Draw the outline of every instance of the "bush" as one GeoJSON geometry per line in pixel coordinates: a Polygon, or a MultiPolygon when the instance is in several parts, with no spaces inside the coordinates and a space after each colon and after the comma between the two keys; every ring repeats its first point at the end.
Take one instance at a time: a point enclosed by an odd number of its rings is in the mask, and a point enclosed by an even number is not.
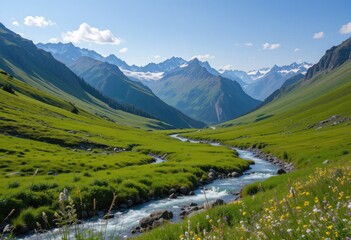
{"type": "Polygon", "coordinates": [[[38,184],[33,184],[30,186],[30,190],[36,192],[40,192],[51,189],[58,187],[58,184],[56,183],[47,184],[49,183],[40,183],[38,184]]]}
{"type": "Polygon", "coordinates": [[[73,177],[73,182],[77,182],[80,181],[80,177],[76,176],[73,177]]]}
{"type": "Polygon", "coordinates": [[[22,211],[18,217],[13,221],[14,226],[16,230],[20,230],[26,227],[30,228],[28,229],[33,229],[38,228],[37,223],[39,223],[40,224],[42,228],[48,228],[46,221],[43,215],[46,215],[47,219],[49,223],[53,222],[54,218],[54,211],[51,210],[47,207],[40,207],[36,209],[35,209],[31,207],[22,211]]]}
{"type": "Polygon", "coordinates": [[[6,84],[1,88],[5,91],[9,93],[14,94],[15,94],[15,93],[11,85],[10,84],[6,84]]]}
{"type": "Polygon", "coordinates": [[[23,207],[31,206],[36,208],[45,205],[50,205],[57,196],[56,197],[52,195],[52,193],[45,191],[47,192],[33,192],[26,190],[24,190],[17,193],[10,197],[21,201],[22,205],[20,209],[25,208],[23,207]]]}
{"type": "Polygon", "coordinates": [[[16,181],[13,182],[8,184],[8,188],[10,189],[17,188],[21,185],[16,181]]]}
{"type": "Polygon", "coordinates": [[[245,196],[252,196],[256,194],[262,190],[261,184],[257,183],[253,183],[255,184],[251,184],[246,187],[242,190],[242,195],[245,196]]]}
{"type": "Polygon", "coordinates": [[[90,184],[93,186],[105,186],[107,187],[109,183],[107,182],[109,181],[105,180],[96,179],[90,184]]]}
{"type": "Polygon", "coordinates": [[[82,190],[82,197],[84,204],[87,208],[89,210],[93,210],[93,206],[94,198],[96,201],[96,210],[104,209],[108,209],[110,206],[112,202],[113,198],[113,193],[116,192],[114,188],[110,187],[102,186],[91,186],[93,187],[85,188],[83,192],[83,188],[82,190]]]}
{"type": "Polygon", "coordinates": [[[92,177],[92,176],[89,172],[85,172],[83,175],[83,176],[88,177],[92,177]]]}

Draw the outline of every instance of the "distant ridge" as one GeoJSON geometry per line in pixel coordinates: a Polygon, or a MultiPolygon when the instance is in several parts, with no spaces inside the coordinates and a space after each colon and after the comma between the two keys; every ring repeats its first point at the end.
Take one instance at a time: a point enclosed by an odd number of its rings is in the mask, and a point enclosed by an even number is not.
{"type": "Polygon", "coordinates": [[[163,100],[167,103],[173,106],[195,119],[211,123],[216,123],[226,121],[242,115],[248,112],[260,104],[260,102],[252,98],[245,93],[237,82],[218,76],[213,75],[208,72],[206,68],[201,66],[201,62],[197,59],[192,59],[186,66],[178,68],[167,73],[161,80],[150,83],[151,89],[163,100]]]}
{"type": "Polygon", "coordinates": [[[339,45],[333,47],[326,51],[325,55],[320,59],[318,63],[314,65],[307,71],[305,79],[307,80],[323,72],[327,72],[336,68],[346,62],[351,60],[351,38],[349,38],[339,45]]]}

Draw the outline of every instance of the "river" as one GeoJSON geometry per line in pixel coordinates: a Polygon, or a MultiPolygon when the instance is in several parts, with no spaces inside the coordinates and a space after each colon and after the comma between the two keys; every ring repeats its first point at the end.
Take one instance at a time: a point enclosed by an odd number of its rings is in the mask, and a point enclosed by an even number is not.
{"type": "MultiPolygon", "coordinates": [[[[104,232],[105,239],[108,239],[112,236],[130,236],[131,229],[139,224],[139,220],[151,214],[152,212],[160,210],[170,210],[174,213],[173,223],[181,220],[179,216],[182,206],[186,205],[192,202],[199,204],[199,205],[205,203],[204,190],[198,189],[194,191],[195,195],[191,196],[181,197],[174,199],[163,199],[153,200],[139,205],[124,211],[118,211],[114,212],[115,217],[107,221],[100,218],[92,218],[77,226],[82,230],[87,229],[104,232]]],[[[240,158],[247,160],[251,160],[255,162],[255,164],[250,166],[251,168],[243,173],[243,175],[237,178],[218,179],[209,184],[202,186],[206,188],[206,196],[209,201],[220,198],[227,202],[233,201],[236,197],[233,193],[239,192],[244,186],[254,182],[261,181],[275,175],[279,167],[269,162],[257,157],[255,157],[253,153],[245,150],[235,149],[238,153],[240,158]]],[[[22,239],[30,240],[39,239],[60,239],[60,229],[54,229],[48,233],[42,234],[29,235],[19,238],[22,239]]],[[[197,144],[201,141],[191,140],[181,137],[177,134],[170,135],[170,136],[184,142],[197,144]]],[[[220,143],[209,142],[208,144],[215,146],[220,146],[220,143]]],[[[155,165],[163,162],[163,159],[156,159],[155,165]]],[[[72,234],[74,232],[72,227],[72,234]]]]}

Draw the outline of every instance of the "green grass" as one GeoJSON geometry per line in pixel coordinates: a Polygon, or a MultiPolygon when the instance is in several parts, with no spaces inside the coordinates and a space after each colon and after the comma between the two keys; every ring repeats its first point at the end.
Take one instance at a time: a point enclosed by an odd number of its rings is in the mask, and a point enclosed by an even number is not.
{"type": "Polygon", "coordinates": [[[287,185],[284,190],[280,186],[272,191],[264,192],[224,206],[209,210],[179,224],[168,224],[147,234],[142,235],[136,239],[228,239],[233,240],[242,239],[344,239],[351,235],[350,207],[351,191],[349,187],[351,183],[350,166],[340,165],[335,167],[319,168],[305,175],[298,176],[283,177],[283,183],[287,185]]]}
{"type": "Polygon", "coordinates": [[[23,226],[24,222],[23,211],[31,207],[32,216],[36,216],[37,209],[43,207],[53,210],[57,209],[58,205],[57,201],[59,193],[65,188],[69,189],[73,198],[81,213],[82,208],[93,210],[93,200],[96,199],[98,209],[107,209],[111,203],[114,192],[118,195],[116,205],[126,203],[129,198],[135,202],[153,197],[167,196],[169,189],[184,186],[194,188],[200,178],[207,178],[207,172],[211,167],[219,171],[230,170],[242,171],[248,168],[249,162],[237,158],[234,151],[224,147],[216,147],[204,144],[194,145],[180,142],[167,136],[165,132],[152,132],[134,128],[101,118],[79,108],[79,114],[71,113],[71,105],[64,101],[60,101],[13,79],[8,80],[8,75],[0,74],[0,85],[10,82],[14,85],[15,95],[0,89],[0,203],[0,208],[9,210],[0,212],[0,219],[4,219],[11,210],[16,209],[11,219],[19,226],[23,226]],[[154,160],[148,154],[166,155],[167,162],[160,164],[148,164],[154,160]],[[43,97],[47,98],[47,103],[36,100],[43,97]],[[125,149],[121,152],[115,152],[113,148],[125,149]],[[83,197],[83,205],[79,202],[83,197]]]}
{"type": "MultiPolygon", "coordinates": [[[[11,219],[19,228],[26,224],[26,220],[38,217],[39,208],[45,207],[49,211],[58,209],[58,194],[65,188],[69,189],[77,207],[79,216],[83,206],[88,209],[93,209],[93,199],[97,200],[97,209],[107,209],[113,198],[113,193],[117,194],[116,204],[125,203],[127,199],[136,200],[142,198],[147,199],[154,196],[165,196],[170,188],[182,186],[194,187],[199,178],[206,177],[208,168],[214,168],[220,171],[228,169],[242,170],[248,167],[248,162],[236,158],[235,152],[225,147],[214,147],[209,145],[184,143],[166,136],[174,131],[151,132],[126,126],[101,118],[86,111],[80,111],[78,115],[70,112],[69,105],[60,105],[46,104],[18,91],[13,94],[0,90],[0,127],[1,131],[0,146],[0,209],[16,209],[11,219]],[[149,153],[167,156],[167,162],[160,164],[150,165],[149,153]],[[112,151],[115,147],[127,149],[119,153],[112,151]]],[[[229,236],[255,239],[257,232],[254,228],[262,217],[266,216],[265,207],[277,206],[270,216],[275,220],[282,215],[285,208],[291,208],[296,217],[290,218],[291,222],[286,222],[283,229],[291,229],[300,236],[304,223],[300,229],[296,218],[301,218],[311,211],[315,196],[321,200],[325,196],[332,209],[336,209],[335,195],[331,194],[335,185],[343,195],[343,208],[336,220],[345,214],[345,203],[350,199],[345,197],[350,195],[349,182],[351,143],[351,63],[347,63],[329,74],[304,83],[293,91],[285,95],[255,112],[212,129],[198,131],[182,130],[182,134],[191,138],[214,140],[230,145],[244,147],[255,147],[286,160],[294,163],[295,171],[244,188],[242,202],[213,209],[191,219],[193,234],[200,234],[197,229],[197,223],[201,232],[205,227],[212,236],[218,233],[224,239],[233,239],[229,236]],[[300,195],[292,200],[286,201],[291,186],[297,189],[298,194],[309,191],[311,195],[300,195]],[[338,114],[340,123],[333,125],[333,121],[321,124],[320,122],[338,114]],[[343,184],[338,177],[340,170],[347,178],[343,184]],[[328,168],[328,175],[322,175],[324,170],[315,170],[321,167],[328,168]],[[314,183],[309,183],[309,176],[316,176],[314,183]],[[305,201],[310,201],[310,206],[304,206],[305,201]],[[327,165],[321,164],[328,159],[327,165]],[[206,214],[213,220],[206,219],[206,214]],[[277,205],[282,200],[284,204],[277,205]],[[216,223],[219,218],[221,223],[216,223]]],[[[188,228],[187,222],[177,224],[170,224],[138,237],[142,239],[178,239],[188,228]]],[[[329,218],[320,227],[324,231],[318,237],[328,237],[336,239],[350,234],[341,223],[330,228],[331,223],[329,218]]],[[[268,232],[269,223],[265,222],[262,232],[274,240],[273,232],[278,236],[279,229],[271,226],[274,231],[268,232]]],[[[284,235],[285,239],[295,239],[297,235],[284,235]]],[[[0,220],[6,217],[7,212],[1,212],[0,220]]],[[[3,82],[7,81],[8,76],[0,76],[3,82]]],[[[315,239],[316,235],[311,235],[310,239],[315,239]]]]}
{"type": "MultiPolygon", "coordinates": [[[[336,173],[341,171],[344,176],[349,176],[351,155],[351,62],[343,65],[334,71],[302,83],[292,91],[258,110],[242,117],[218,126],[214,129],[208,129],[181,133],[189,138],[217,141],[229,145],[246,148],[251,147],[259,148],[264,152],[269,153],[294,164],[296,170],[287,174],[271,178],[261,183],[255,183],[244,188],[242,192],[244,200],[238,204],[232,204],[214,209],[191,219],[192,238],[196,234],[203,240],[202,230],[207,229],[209,239],[235,239],[264,239],[264,235],[269,239],[298,239],[305,235],[305,239],[343,239],[350,234],[350,221],[348,205],[351,196],[349,177],[342,184],[336,173]],[[312,212],[314,205],[323,210],[319,217],[327,218],[326,220],[313,222],[313,226],[308,222],[316,217],[312,212]],[[299,197],[286,200],[291,186],[295,187],[300,184],[302,188],[297,190],[299,197]],[[343,195],[341,205],[337,209],[338,195],[341,191],[343,195]],[[321,124],[319,123],[336,115],[341,116],[334,120],[321,124]],[[265,208],[274,207],[273,213],[266,213],[265,208]],[[281,215],[290,213],[285,219],[280,220],[281,215]],[[311,192],[309,196],[302,195],[305,190],[311,192]],[[335,216],[334,220],[329,215],[333,209],[335,216]],[[332,190],[335,186],[339,187],[335,195],[332,190]],[[320,200],[319,204],[313,202],[316,196],[320,200]],[[210,215],[212,223],[206,219],[206,215],[210,215]],[[272,218],[272,222],[266,222],[268,217],[272,218]],[[308,207],[304,205],[306,201],[310,201],[308,207]],[[315,170],[322,167],[329,170],[315,170]],[[341,121],[340,123],[333,125],[334,121],[341,121]],[[281,227],[275,224],[282,221],[281,227]],[[306,229],[313,230],[306,234],[306,229]],[[327,165],[322,163],[328,159],[327,165]],[[259,224],[260,231],[255,227],[259,224]],[[227,222],[223,223],[225,215],[227,222]],[[323,176],[322,171],[328,172],[323,176]],[[216,223],[219,218],[221,223],[216,223]],[[291,229],[290,234],[286,229],[291,229]],[[311,184],[310,178],[314,180],[311,184]]],[[[184,223],[166,226],[139,237],[139,239],[181,239],[188,227],[186,220],[184,223]]]]}

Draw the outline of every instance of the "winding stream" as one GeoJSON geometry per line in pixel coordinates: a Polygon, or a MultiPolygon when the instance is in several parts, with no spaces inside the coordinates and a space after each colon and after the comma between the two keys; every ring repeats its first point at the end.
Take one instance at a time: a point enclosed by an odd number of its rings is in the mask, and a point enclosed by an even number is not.
{"type": "MultiPolygon", "coordinates": [[[[202,205],[205,201],[203,190],[198,189],[194,191],[195,195],[191,196],[181,197],[174,199],[163,199],[153,200],[148,202],[123,211],[118,211],[114,213],[115,217],[107,221],[100,218],[93,218],[86,221],[78,226],[81,229],[93,229],[97,231],[103,231],[106,239],[107,239],[111,236],[130,236],[131,229],[139,224],[139,220],[150,215],[152,212],[160,210],[171,210],[174,214],[173,223],[181,220],[179,216],[181,207],[189,203],[194,202],[202,205]]],[[[256,163],[250,166],[251,168],[243,173],[243,175],[238,178],[217,179],[211,183],[204,186],[206,189],[206,196],[209,201],[220,198],[227,202],[233,201],[236,197],[233,193],[239,192],[245,185],[255,182],[264,180],[275,175],[279,167],[258,157],[255,157],[253,153],[245,150],[235,149],[239,154],[240,159],[252,160],[256,163]]],[[[53,234],[57,239],[60,234],[60,229],[55,229],[48,233],[39,235],[28,235],[19,239],[33,240],[36,239],[53,239],[53,234]]],[[[178,134],[174,134],[170,136],[184,142],[196,143],[200,143],[200,141],[191,140],[178,136],[178,134]]],[[[164,162],[164,160],[160,158],[155,158],[156,164],[164,162]]],[[[207,143],[216,146],[220,146],[220,143],[207,143]]],[[[74,232],[72,228],[72,237],[74,232]]]]}

